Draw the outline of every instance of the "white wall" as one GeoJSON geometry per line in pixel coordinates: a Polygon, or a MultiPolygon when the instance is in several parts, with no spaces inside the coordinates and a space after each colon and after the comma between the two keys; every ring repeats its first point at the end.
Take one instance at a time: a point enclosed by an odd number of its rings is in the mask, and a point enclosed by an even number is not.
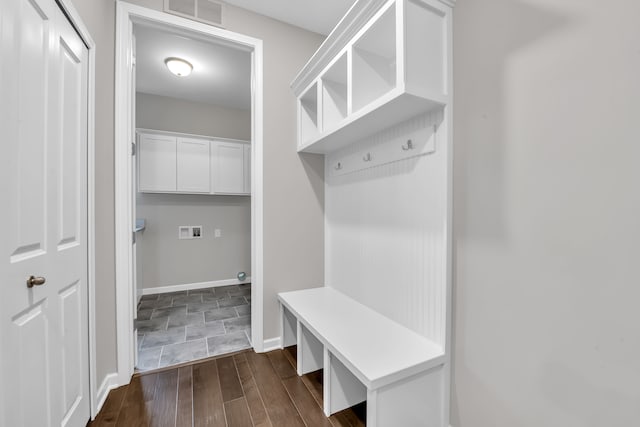
{"type": "Polygon", "coordinates": [[[250,196],[230,196],[155,194],[138,193],[137,202],[137,216],[146,220],[146,229],[138,234],[137,245],[138,276],[142,279],[141,288],[148,288],[231,279],[235,279],[238,272],[243,271],[250,277],[251,270],[250,196]],[[199,239],[178,240],[178,226],[197,225],[203,227],[203,237],[199,239]],[[216,228],[221,230],[221,236],[216,238],[213,233],[216,228]]]}
{"type": "Polygon", "coordinates": [[[640,425],[640,128],[640,2],[623,0],[602,1],[592,0],[458,0],[454,13],[455,102],[454,106],[456,267],[452,423],[453,427],[627,427],[640,425]]]}
{"type": "Polygon", "coordinates": [[[144,93],[136,93],[136,117],[137,127],[220,137],[247,140],[251,140],[251,111],[230,108],[209,104],[144,93]]]}
{"type": "Polygon", "coordinates": [[[394,126],[327,157],[325,200],[326,269],[327,285],[339,290],[373,309],[444,346],[445,342],[447,243],[447,174],[448,154],[445,125],[435,136],[432,130],[434,124],[442,125],[443,115],[441,111],[423,115],[394,126]],[[397,144],[397,150],[410,138],[418,144],[435,141],[436,150],[432,153],[342,175],[334,174],[332,169],[340,160],[364,150],[374,152],[381,143],[397,144]]]}
{"type": "Polygon", "coordinates": [[[95,88],[96,92],[95,121],[95,172],[96,274],[96,362],[97,385],[91,385],[96,389],[107,374],[115,372],[117,368],[116,361],[115,287],[115,240],[114,217],[114,84],[114,53],[115,1],[71,0],[77,10],[96,44],[95,88]]]}

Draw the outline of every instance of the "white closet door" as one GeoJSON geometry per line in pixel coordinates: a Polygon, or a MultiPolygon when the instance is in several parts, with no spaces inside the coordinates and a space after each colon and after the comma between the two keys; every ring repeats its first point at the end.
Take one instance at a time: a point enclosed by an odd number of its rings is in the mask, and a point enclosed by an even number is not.
{"type": "Polygon", "coordinates": [[[244,147],[244,193],[251,194],[251,166],[252,162],[251,157],[251,145],[247,144],[244,147]]]}
{"type": "Polygon", "coordinates": [[[212,145],[214,152],[212,156],[214,162],[214,166],[212,172],[214,176],[213,185],[214,183],[214,193],[231,194],[240,194],[244,193],[244,144],[234,143],[230,142],[214,141],[212,145]]]}
{"type": "Polygon", "coordinates": [[[0,425],[10,427],[50,426],[85,427],[90,417],[88,350],[87,223],[88,51],[54,0],[0,0],[0,127],[3,139],[0,149],[0,220],[3,226],[0,232],[0,272],[2,291],[0,299],[0,425]]]}
{"type": "Polygon", "coordinates": [[[150,134],[140,134],[139,144],[139,191],[158,192],[175,192],[177,188],[176,181],[176,166],[177,148],[176,137],[170,136],[150,134]]]}
{"type": "Polygon", "coordinates": [[[179,137],[177,140],[177,192],[202,193],[209,193],[210,189],[210,142],[206,140],[179,137]]]}

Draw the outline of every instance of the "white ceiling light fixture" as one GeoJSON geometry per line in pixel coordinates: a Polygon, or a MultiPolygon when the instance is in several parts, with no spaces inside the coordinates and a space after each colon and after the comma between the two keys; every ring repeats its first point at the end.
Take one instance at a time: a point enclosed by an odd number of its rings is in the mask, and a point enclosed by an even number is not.
{"type": "Polygon", "coordinates": [[[187,61],[183,59],[175,57],[170,57],[165,59],[165,64],[171,73],[179,77],[185,77],[191,74],[193,69],[193,65],[187,61]]]}

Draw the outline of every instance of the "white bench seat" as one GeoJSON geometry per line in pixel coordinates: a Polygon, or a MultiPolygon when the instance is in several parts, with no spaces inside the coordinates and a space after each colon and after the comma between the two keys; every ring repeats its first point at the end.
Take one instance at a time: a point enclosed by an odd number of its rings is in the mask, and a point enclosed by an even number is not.
{"type": "MultiPolygon", "coordinates": [[[[379,420],[397,411],[385,407],[399,399],[408,401],[403,406],[418,405],[413,394],[420,393],[426,399],[440,389],[440,372],[435,379],[427,374],[446,363],[445,354],[441,346],[337,291],[327,286],[278,294],[282,312],[283,346],[298,344],[298,371],[300,375],[324,367],[325,413],[329,415],[363,400],[374,400],[367,405],[367,425],[387,425],[379,420]],[[400,393],[386,399],[390,403],[385,406],[377,390],[383,390],[390,397],[394,389],[400,393]],[[378,407],[376,402],[381,403],[384,408],[378,407]]],[[[401,411],[411,425],[437,425],[431,422],[427,423],[423,408],[413,408],[401,407],[401,411]],[[423,420],[413,424],[417,417],[423,420]]],[[[420,405],[430,407],[422,401],[420,405]]],[[[438,411],[436,404],[432,411],[438,411]]]]}

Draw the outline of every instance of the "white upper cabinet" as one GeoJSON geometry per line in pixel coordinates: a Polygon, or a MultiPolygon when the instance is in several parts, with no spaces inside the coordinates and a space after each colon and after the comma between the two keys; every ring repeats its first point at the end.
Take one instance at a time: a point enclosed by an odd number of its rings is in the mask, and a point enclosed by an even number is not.
{"type": "Polygon", "coordinates": [[[176,184],[176,137],[172,136],[152,134],[140,134],[138,148],[138,155],[139,159],[138,170],[138,179],[139,191],[144,192],[175,192],[177,187],[176,184]]]}
{"type": "Polygon", "coordinates": [[[213,177],[212,182],[214,192],[220,194],[241,194],[245,193],[244,178],[245,180],[244,167],[244,148],[242,144],[233,143],[218,141],[212,141],[212,173],[213,177]]]}
{"type": "Polygon", "coordinates": [[[429,111],[444,108],[449,102],[448,83],[445,77],[449,74],[448,41],[449,36],[450,8],[435,0],[371,0],[364,7],[352,9],[298,75],[291,85],[298,99],[298,152],[329,153],[395,124],[429,111]]]}
{"type": "Polygon", "coordinates": [[[251,148],[247,141],[215,139],[146,129],[138,131],[138,188],[139,192],[198,194],[217,194],[250,195],[250,162],[251,148]]]}
{"type": "Polygon", "coordinates": [[[210,141],[200,139],[177,137],[177,192],[200,193],[210,193],[210,163],[209,159],[210,151],[210,141]]]}

